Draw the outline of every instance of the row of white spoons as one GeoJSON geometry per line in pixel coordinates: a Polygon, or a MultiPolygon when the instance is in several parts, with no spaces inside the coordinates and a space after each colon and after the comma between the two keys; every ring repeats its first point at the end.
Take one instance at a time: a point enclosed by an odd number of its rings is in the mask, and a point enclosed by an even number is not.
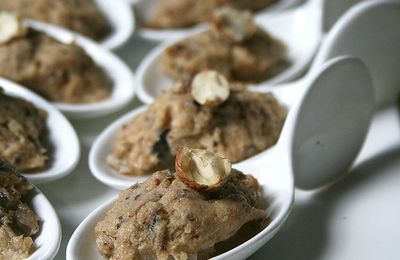
{"type": "MultiPolygon", "coordinates": [[[[398,46],[395,40],[398,35],[396,29],[386,25],[386,19],[381,23],[387,30],[375,30],[365,34],[362,29],[365,24],[372,21],[376,26],[376,21],[369,19],[354,19],[354,15],[350,14],[341,19],[328,35],[314,63],[313,68],[318,68],[323,62],[341,54],[354,54],[364,60],[372,71],[375,82],[379,87],[376,91],[380,100],[385,100],[389,97],[393,97],[392,92],[396,90],[398,79],[388,76],[390,74],[395,75],[392,70],[397,68],[398,62],[393,54],[398,46]],[[379,54],[371,51],[371,47],[380,46],[376,44],[385,46],[379,54]],[[381,67],[389,68],[382,72],[381,67]],[[358,43],[365,44],[363,48],[358,43]],[[379,37],[370,37],[375,34],[379,37]]],[[[81,105],[61,103],[53,104],[68,117],[78,119],[101,116],[118,110],[131,101],[134,95],[134,78],[129,67],[115,55],[87,38],[74,34],[59,27],[35,21],[27,21],[28,26],[43,32],[57,40],[67,44],[73,42],[81,46],[96,63],[104,69],[111,80],[113,85],[111,97],[104,101],[98,103],[81,105]]],[[[79,147],[74,130],[70,127],[57,127],[52,131],[53,147],[60,148],[55,150],[54,161],[49,169],[28,177],[35,183],[48,181],[62,177],[72,171],[79,159],[79,147]],[[69,143],[61,138],[57,144],[56,133],[67,132],[65,136],[69,136],[69,143]],[[67,161],[62,161],[61,151],[74,151],[67,161]],[[67,149],[67,145],[72,148],[67,149]]],[[[143,62],[138,71],[139,89],[139,95],[145,103],[151,103],[163,87],[170,86],[170,81],[161,74],[158,65],[157,58],[151,53],[143,62]],[[143,86],[149,85],[150,80],[154,85],[155,91],[152,95],[148,95],[143,86]],[[146,66],[150,59],[152,66],[146,66]]],[[[298,74],[311,59],[318,44],[318,38],[322,35],[317,25],[308,34],[307,41],[290,45],[297,51],[292,51],[294,57],[304,54],[303,59],[298,59],[298,63],[278,78],[290,77],[298,74]]],[[[304,24],[304,21],[314,20],[321,16],[320,0],[313,0],[296,11],[274,16],[278,23],[271,23],[270,29],[276,28],[276,34],[283,31],[278,24],[285,24],[284,20],[291,21],[292,28],[296,27],[294,23],[304,24]],[[309,15],[304,15],[308,9],[309,15]]],[[[273,91],[285,105],[289,106],[302,88],[297,85],[304,85],[301,81],[282,87],[273,88],[269,86],[253,87],[257,91],[273,91]]],[[[141,109],[134,111],[106,130],[105,133],[115,132],[119,126],[138,113],[141,109]]],[[[17,85],[6,80],[1,80],[3,87],[9,90],[21,91],[17,85]]],[[[301,37],[300,33],[294,29],[285,34],[287,40],[301,37]]],[[[106,176],[111,174],[97,174],[106,171],[97,169],[100,163],[91,163],[93,170],[100,180],[102,175],[106,176]]],[[[114,186],[120,186],[121,180],[115,180],[108,179],[107,182],[112,181],[114,186]]],[[[131,178],[118,177],[127,183],[131,178]]],[[[57,124],[53,124],[50,116],[49,121],[49,127],[57,124]]],[[[154,52],[159,54],[161,47],[154,52]]],[[[105,169],[104,164],[100,169],[105,169]]],[[[115,179],[115,174],[110,175],[115,179]]],[[[26,89],[24,93],[30,93],[26,89]]],[[[66,120],[58,120],[62,123],[66,120]]],[[[50,105],[47,110],[51,110],[50,105]]],[[[41,103],[46,102],[42,99],[41,103]]]]}
{"type": "MultiPolygon", "coordinates": [[[[293,173],[296,178],[295,183],[303,188],[313,188],[325,184],[335,178],[350,166],[360,147],[365,136],[373,109],[372,86],[369,75],[362,62],[353,58],[344,58],[330,59],[342,54],[352,54],[360,57],[371,71],[376,92],[386,101],[393,99],[394,93],[398,94],[400,79],[392,70],[381,70],[387,66],[400,64],[394,53],[400,53],[396,43],[400,38],[400,33],[392,27],[400,22],[400,5],[394,1],[373,1],[359,5],[348,12],[334,27],[323,46],[313,68],[305,79],[296,83],[300,90],[293,95],[289,87],[276,91],[277,96],[291,109],[278,145],[246,161],[236,165],[238,169],[250,172],[256,176],[267,192],[263,194],[263,198],[274,202],[267,212],[273,212],[273,222],[262,232],[244,244],[216,258],[234,257],[238,259],[250,255],[275,234],[288,215],[293,201],[293,173]],[[274,165],[274,156],[280,156],[282,164],[274,165]],[[316,140],[324,144],[325,149],[314,145],[316,140]],[[370,51],[376,48],[381,49],[380,55],[370,51]],[[381,33],[380,25],[386,27],[385,34],[381,33]],[[330,129],[320,128],[319,125],[330,125],[330,129]],[[270,174],[263,175],[263,170],[269,169],[270,174]],[[361,53],[354,46],[363,46],[361,53]],[[382,37],[378,40],[374,40],[377,34],[382,37]],[[362,26],[370,26],[367,32],[362,26]],[[361,44],[354,39],[361,39],[361,44]],[[372,28],[370,22],[377,26],[372,28]],[[340,105],[335,103],[340,99],[340,105]],[[313,173],[310,177],[307,173],[313,173]]],[[[134,182],[135,178],[121,179],[119,175],[110,171],[101,159],[106,152],[103,148],[109,146],[120,125],[132,119],[140,110],[135,110],[113,124],[100,135],[90,154],[90,167],[96,177],[102,180],[96,173],[111,174],[111,181],[103,181],[108,185],[119,188],[127,187],[134,182]]],[[[95,248],[94,238],[87,236],[97,219],[102,216],[112,202],[108,202],[88,217],[76,231],[69,244],[67,255],[68,259],[85,259],[89,256],[99,256],[95,248]]],[[[7,93],[29,99],[36,105],[49,111],[50,116],[64,123],[66,131],[63,135],[57,136],[57,128],[49,122],[49,128],[55,135],[51,137],[57,145],[55,149],[64,147],[61,139],[75,140],[77,136],[65,118],[40,97],[5,80],[0,80],[7,93]],[[67,135],[73,139],[67,139],[67,135]]],[[[70,163],[71,168],[60,171],[60,177],[71,171],[79,158],[79,146],[72,145],[68,148],[78,157],[74,163],[70,163]]],[[[58,231],[54,223],[59,223],[56,215],[48,214],[44,222],[52,223],[53,230],[58,231]]],[[[63,41],[76,37],[63,30],[58,39],[63,41]]],[[[51,206],[42,208],[38,201],[39,216],[45,212],[53,212],[51,206]]],[[[49,233],[44,232],[35,241],[44,241],[51,238],[44,235],[49,233]]],[[[31,259],[41,259],[39,249],[31,259]]],[[[52,251],[58,249],[57,243],[46,243],[54,246],[52,251]]],[[[40,29],[41,23],[32,22],[32,26],[36,26],[40,29]]],[[[51,35],[52,27],[46,27],[46,32],[51,35]]],[[[83,43],[78,43],[82,46],[97,46],[83,43]]],[[[57,236],[57,231],[50,235],[53,239],[57,236]]],[[[37,177],[31,181],[43,182],[37,177]]],[[[64,160],[66,156],[60,157],[55,157],[64,160]]]]}
{"type": "MultiPolygon", "coordinates": [[[[139,98],[145,103],[149,103],[165,89],[171,85],[172,81],[162,73],[159,61],[162,52],[168,44],[163,44],[148,54],[139,67],[137,72],[138,76],[136,81],[129,67],[114,54],[106,50],[107,42],[98,44],[85,37],[59,27],[35,21],[27,21],[28,26],[37,29],[66,44],[74,41],[85,50],[110,78],[112,83],[112,92],[109,98],[97,103],[89,104],[78,104],[56,103],[55,105],[70,118],[79,119],[99,117],[117,111],[133,99],[136,86],[138,87],[139,98]]],[[[297,9],[283,12],[273,15],[259,15],[256,20],[259,25],[269,31],[288,45],[288,58],[292,63],[290,67],[282,73],[254,88],[257,91],[263,91],[273,84],[289,81],[300,75],[305,70],[315,54],[323,34],[322,23],[323,4],[322,0],[311,0],[297,9]]],[[[123,30],[133,31],[130,27],[133,23],[133,18],[129,15],[130,9],[123,0],[110,5],[109,1],[97,0],[101,9],[115,26],[115,34],[125,35],[124,42],[129,38],[129,32],[122,33],[123,30]]]]}
{"type": "MultiPolygon", "coordinates": [[[[260,182],[263,191],[262,199],[271,203],[265,209],[271,213],[272,223],[253,238],[227,252],[212,259],[244,259],[256,251],[276,233],[287,218],[293,203],[293,185],[303,189],[312,189],[321,187],[330,183],[346,172],[350,168],[364,141],[375,108],[374,91],[381,95],[380,104],[387,104],[400,90],[400,81],[396,73],[389,73],[385,70],[375,68],[400,63],[400,59],[395,55],[399,53],[399,46],[395,44],[400,38],[400,32],[395,28],[400,21],[400,3],[393,1],[368,1],[353,8],[337,23],[328,36],[312,68],[307,76],[290,87],[282,88],[274,93],[289,107],[289,114],[277,145],[257,155],[233,166],[243,171],[254,174],[260,182]],[[370,35],[380,35],[381,26],[385,26],[387,34],[378,40],[369,39],[370,35]],[[356,43],[351,44],[354,35],[363,42],[358,49],[351,49],[356,43]],[[342,54],[352,54],[362,59],[345,56],[337,57],[342,54]],[[381,49],[379,59],[372,50],[381,49]],[[298,88],[295,95],[290,94],[295,84],[298,88]],[[387,82],[392,83],[388,92],[387,82]],[[370,23],[377,25],[371,28],[370,23]],[[389,46],[389,50],[385,50],[385,46],[389,46]],[[376,62],[370,67],[371,61],[376,62]],[[368,27],[367,31],[362,29],[368,27]]],[[[91,170],[95,177],[109,186],[119,189],[126,188],[136,181],[143,181],[143,178],[131,177],[122,177],[105,165],[105,157],[110,151],[110,145],[120,127],[146,108],[142,107],[127,114],[108,127],[98,138],[92,148],[89,160],[91,170]]],[[[102,218],[115,200],[115,197],[101,206],[86,218],[73,234],[67,248],[67,259],[101,259],[95,247],[95,238],[91,234],[96,222],[102,218]]]]}
{"type": "MultiPolygon", "coordinates": [[[[126,2],[120,1],[113,3],[103,0],[96,0],[98,5],[115,29],[111,35],[100,44],[94,42],[80,35],[59,27],[35,21],[27,21],[29,26],[43,32],[64,43],[70,43],[74,41],[84,49],[106,73],[110,77],[112,84],[112,92],[110,97],[101,102],[90,104],[76,104],[56,103],[55,105],[70,118],[79,119],[99,117],[119,110],[133,99],[136,85],[138,89],[139,98],[146,103],[152,102],[161,91],[170,86],[172,81],[162,73],[159,61],[162,52],[168,44],[163,44],[148,54],[139,67],[137,80],[135,81],[130,68],[117,57],[105,49],[118,47],[127,41],[133,31],[134,23],[132,12],[126,2]]],[[[278,13],[274,15],[258,15],[256,20],[259,25],[269,31],[288,45],[288,58],[292,64],[287,70],[271,79],[255,87],[255,91],[262,91],[275,84],[292,80],[303,72],[314,56],[323,35],[322,24],[325,3],[321,0],[310,0],[299,8],[278,13]]],[[[280,2],[281,8],[271,8],[275,10],[282,10],[298,1],[289,0],[280,2]]],[[[148,1],[138,1],[137,5],[147,5],[148,1]]],[[[165,39],[176,39],[176,36],[170,35],[165,39]]],[[[146,13],[146,11],[136,7],[142,12],[146,13]]],[[[339,4],[331,9],[338,8],[339,4]]],[[[182,34],[187,36],[189,32],[182,34]]]]}

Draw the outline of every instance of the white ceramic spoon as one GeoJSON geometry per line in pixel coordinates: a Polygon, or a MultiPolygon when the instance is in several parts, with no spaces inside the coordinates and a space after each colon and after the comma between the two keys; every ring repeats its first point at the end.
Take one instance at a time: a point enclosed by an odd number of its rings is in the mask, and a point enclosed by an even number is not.
{"type": "MultiPolygon", "coordinates": [[[[277,145],[273,148],[233,166],[246,173],[250,173],[258,179],[262,190],[262,206],[270,214],[271,222],[265,229],[251,239],[227,252],[217,256],[212,259],[244,259],[248,257],[274,236],[289,215],[294,199],[294,182],[300,188],[317,188],[327,184],[336,179],[348,169],[359,150],[366,135],[373,111],[373,88],[368,72],[362,62],[353,58],[337,58],[323,65],[310,81],[306,92],[290,111],[277,145]],[[360,97],[359,102],[354,102],[354,97],[360,97]]],[[[102,219],[116,198],[113,198],[94,211],[81,223],[72,236],[67,247],[67,260],[94,259],[102,259],[96,249],[95,238],[93,232],[95,224],[102,219]]]]}
{"type": "MultiPolygon", "coordinates": [[[[135,182],[142,182],[147,179],[148,176],[126,176],[120,174],[107,165],[106,160],[107,156],[111,154],[111,147],[119,131],[123,125],[129,122],[139,114],[145,110],[146,106],[140,107],[128,113],[117,120],[104,130],[98,137],[93,144],[89,154],[89,166],[92,173],[97,179],[105,184],[118,189],[123,189],[128,187],[135,182]]],[[[289,88],[284,89],[277,89],[274,93],[282,104],[291,109],[289,113],[293,110],[293,105],[298,99],[298,95],[289,95],[295,93],[289,88]],[[288,91],[281,91],[283,90],[290,90],[288,91]]],[[[323,71],[319,68],[298,84],[297,88],[303,92],[306,90],[312,80],[323,71]]],[[[347,78],[343,77],[343,80],[334,79],[338,83],[346,83],[347,78]]],[[[298,94],[302,96],[302,93],[298,94]]]]}
{"type": "MultiPolygon", "coordinates": [[[[134,6],[136,17],[139,21],[137,21],[138,27],[138,34],[143,38],[148,40],[161,42],[161,41],[177,39],[191,34],[206,26],[204,23],[189,27],[185,28],[159,29],[155,29],[147,28],[141,25],[140,26],[140,22],[144,23],[154,17],[155,9],[156,5],[158,4],[159,0],[129,0],[134,6]]],[[[257,12],[256,15],[257,17],[264,14],[273,14],[284,10],[295,5],[304,1],[305,0],[279,0],[278,2],[264,9],[257,12]]]]}
{"type": "MultiPolygon", "coordinates": [[[[400,30],[397,28],[400,23],[400,1],[381,1],[368,1],[362,2],[354,6],[350,9],[340,18],[327,35],[312,65],[308,75],[310,75],[322,65],[326,61],[340,55],[353,55],[362,59],[370,70],[375,89],[375,105],[379,107],[395,102],[400,92],[400,74],[399,70],[400,66],[400,30]]],[[[303,79],[287,84],[272,86],[266,86],[251,87],[251,90],[262,92],[271,92],[290,103],[296,99],[304,89],[301,88],[303,81],[307,78],[307,74],[303,79]]]]}
{"type": "Polygon", "coordinates": [[[112,92],[110,98],[100,102],[88,104],[84,104],[52,103],[68,117],[74,119],[81,119],[99,117],[117,111],[127,104],[133,99],[135,92],[134,77],[129,67],[119,58],[111,52],[101,47],[101,46],[89,39],[64,29],[60,27],[32,20],[27,20],[26,22],[27,26],[36,30],[42,32],[59,41],[66,44],[75,43],[84,49],[91,58],[103,69],[110,79],[112,83],[112,92]]]}
{"type": "MultiPolygon", "coordinates": [[[[291,10],[273,15],[267,15],[256,17],[256,23],[286,44],[288,48],[287,58],[291,63],[290,67],[278,75],[268,80],[256,85],[271,85],[291,80],[300,75],[306,68],[313,58],[323,34],[322,25],[322,0],[309,0],[306,4],[294,10],[291,10]]],[[[137,73],[136,83],[138,87],[138,96],[141,101],[148,104],[153,102],[156,97],[173,84],[174,80],[165,73],[162,68],[161,58],[164,50],[179,40],[179,39],[172,42],[163,43],[157,47],[147,55],[138,66],[137,73]]]]}
{"type": "Polygon", "coordinates": [[[97,5],[104,14],[108,20],[112,27],[112,31],[110,35],[105,38],[100,44],[104,47],[108,49],[115,49],[121,46],[126,43],[133,33],[135,26],[135,21],[134,16],[132,10],[130,6],[127,2],[118,0],[117,1],[101,0],[96,0],[97,5]]]}
{"type": "Polygon", "coordinates": [[[51,147],[47,150],[49,151],[50,163],[45,169],[32,172],[33,173],[21,173],[31,182],[35,184],[49,182],[61,178],[70,173],[74,170],[80,158],[80,144],[75,130],[63,114],[41,97],[31,91],[16,84],[10,81],[0,78],[0,87],[2,87],[7,95],[17,97],[32,102],[35,106],[44,110],[48,113],[46,124],[48,132],[47,140],[51,147]]]}
{"type": "Polygon", "coordinates": [[[60,247],[61,242],[62,232],[60,222],[58,217],[52,205],[41,191],[36,187],[34,187],[33,195],[30,199],[29,204],[31,208],[39,217],[41,221],[40,231],[38,236],[34,238],[34,242],[36,249],[30,256],[27,260],[34,260],[53,259],[56,255],[60,247]]]}

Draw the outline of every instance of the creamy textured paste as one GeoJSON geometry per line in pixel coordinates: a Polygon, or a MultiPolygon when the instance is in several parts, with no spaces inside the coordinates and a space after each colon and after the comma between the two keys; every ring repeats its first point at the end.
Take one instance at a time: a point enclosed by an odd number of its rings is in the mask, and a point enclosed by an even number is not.
{"type": "Polygon", "coordinates": [[[7,43],[0,44],[0,75],[6,78],[10,79],[30,88],[49,100],[57,102],[74,103],[91,103],[100,101],[110,96],[110,83],[105,73],[87,54],[82,48],[75,44],[64,44],[53,39],[43,33],[30,29],[26,36],[15,39],[7,43]]]}
{"type": "Polygon", "coordinates": [[[255,221],[260,225],[267,219],[266,211],[258,208],[260,192],[257,180],[250,175],[246,175],[233,169],[226,183],[217,191],[210,193],[202,193],[186,186],[169,171],[165,170],[154,173],[147,181],[141,184],[137,184],[121,192],[118,199],[106,214],[105,218],[96,224],[95,231],[97,247],[102,255],[113,260],[126,259],[157,259],[161,260],[174,259],[180,260],[193,259],[204,259],[215,254],[214,248],[217,243],[225,240],[235,235],[240,228],[247,223],[255,221]]]}
{"type": "Polygon", "coordinates": [[[181,82],[159,97],[155,101],[148,109],[123,126],[112,146],[112,153],[108,158],[107,163],[121,173],[129,175],[143,175],[158,169],[173,168],[170,163],[174,161],[176,150],[182,146],[205,149],[223,156],[233,162],[238,162],[258,153],[275,144],[279,136],[286,115],[286,111],[271,94],[255,93],[247,90],[243,84],[231,84],[231,92],[229,98],[223,103],[214,107],[201,106],[195,102],[189,92],[189,88],[181,82]]]}
{"type": "Polygon", "coordinates": [[[175,79],[183,80],[193,77],[195,74],[204,70],[216,70],[229,79],[237,81],[252,83],[256,83],[264,81],[278,74],[288,67],[289,63],[286,58],[286,48],[283,43],[275,39],[262,30],[258,28],[254,35],[240,43],[233,43],[224,39],[215,29],[211,28],[209,30],[185,39],[167,48],[162,55],[162,66],[164,71],[170,76],[175,79]]]}
{"type": "Polygon", "coordinates": [[[46,124],[47,112],[37,108],[31,103],[22,99],[9,96],[7,96],[0,87],[0,156],[4,157],[19,171],[26,171],[44,168],[48,157],[46,149],[42,143],[46,130],[46,124]]]}

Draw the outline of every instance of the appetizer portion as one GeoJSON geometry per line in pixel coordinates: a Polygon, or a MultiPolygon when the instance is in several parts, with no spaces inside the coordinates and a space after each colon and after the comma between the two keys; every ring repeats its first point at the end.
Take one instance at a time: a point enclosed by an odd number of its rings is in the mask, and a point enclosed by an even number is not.
{"type": "Polygon", "coordinates": [[[134,185],[120,193],[118,199],[107,212],[105,218],[96,224],[95,229],[97,248],[103,256],[112,259],[205,259],[221,252],[214,252],[217,244],[231,238],[247,223],[253,222],[260,226],[266,226],[268,217],[264,210],[259,208],[260,188],[257,180],[252,176],[230,168],[230,163],[218,156],[206,151],[181,148],[182,156],[177,157],[176,163],[179,167],[179,173],[174,174],[167,170],[156,172],[143,183],[134,185]]]}
{"type": "Polygon", "coordinates": [[[12,12],[19,14],[24,17],[55,24],[80,33],[96,40],[103,40],[111,31],[111,27],[106,18],[99,9],[93,0],[55,0],[0,0],[0,10],[12,12]]]}
{"type": "Polygon", "coordinates": [[[3,38],[0,42],[0,76],[4,77],[19,83],[29,88],[38,93],[47,99],[54,102],[75,103],[91,103],[100,101],[110,96],[111,89],[109,80],[105,73],[86,53],[82,48],[75,44],[66,44],[59,42],[43,33],[29,28],[25,28],[18,17],[7,13],[0,13],[0,25],[2,32],[6,31],[8,36],[3,38]]]}
{"type": "Polygon", "coordinates": [[[48,158],[45,148],[41,141],[46,130],[46,121],[47,113],[44,111],[35,107],[32,103],[24,100],[6,95],[0,87],[0,155],[6,159],[19,171],[28,171],[44,168],[48,158]]]}
{"type": "Polygon", "coordinates": [[[250,12],[225,7],[217,10],[214,14],[213,22],[209,29],[175,43],[166,49],[162,55],[162,66],[164,71],[171,77],[178,80],[183,80],[192,77],[197,73],[204,70],[209,69],[217,70],[230,80],[252,83],[258,83],[266,80],[278,74],[288,67],[289,62],[286,58],[286,48],[284,44],[271,36],[261,28],[256,26],[250,12]]]}
{"type": "Polygon", "coordinates": [[[238,83],[229,83],[225,77],[215,71],[205,71],[200,73],[191,81],[177,84],[159,97],[144,111],[120,129],[112,148],[112,154],[108,155],[107,163],[121,174],[132,175],[143,175],[165,168],[173,169],[173,163],[177,149],[182,146],[205,149],[221,155],[233,162],[238,162],[258,153],[275,144],[279,136],[286,115],[286,111],[271,94],[256,93],[248,91],[245,85],[238,83]]]}
{"type": "Polygon", "coordinates": [[[203,22],[211,20],[213,11],[218,8],[224,6],[230,6],[238,9],[256,11],[260,10],[278,1],[276,0],[254,0],[250,1],[246,0],[204,0],[200,1],[192,0],[159,0],[155,8],[153,18],[145,25],[154,28],[172,28],[187,27],[203,22]]]}
{"type": "Polygon", "coordinates": [[[33,236],[39,232],[39,218],[29,207],[27,203],[27,199],[32,191],[33,187],[25,178],[18,174],[15,170],[5,159],[0,156],[0,240],[0,259],[26,259],[35,249],[33,240],[33,236]]]}

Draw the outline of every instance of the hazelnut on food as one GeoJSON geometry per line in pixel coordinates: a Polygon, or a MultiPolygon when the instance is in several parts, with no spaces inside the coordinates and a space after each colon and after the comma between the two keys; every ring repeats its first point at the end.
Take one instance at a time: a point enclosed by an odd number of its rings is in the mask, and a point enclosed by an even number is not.
{"type": "Polygon", "coordinates": [[[12,40],[13,39],[24,36],[27,32],[27,28],[24,26],[20,17],[12,13],[4,12],[0,12],[0,44],[6,43],[12,40]]]}
{"type": "Polygon", "coordinates": [[[239,43],[253,36],[257,29],[250,11],[238,10],[227,6],[216,10],[213,15],[213,23],[215,27],[223,38],[234,43],[239,43]]]}
{"type": "Polygon", "coordinates": [[[186,147],[182,147],[177,150],[175,165],[177,177],[185,184],[191,188],[201,191],[207,192],[211,192],[216,190],[223,186],[230,174],[231,170],[231,164],[229,160],[221,157],[209,151],[201,149],[191,149],[186,147]]]}
{"type": "Polygon", "coordinates": [[[216,106],[221,104],[227,100],[229,96],[230,92],[230,88],[228,80],[221,74],[216,71],[211,70],[207,70],[199,73],[195,76],[191,84],[191,94],[193,99],[198,103],[202,105],[209,106],[216,106]]]}

